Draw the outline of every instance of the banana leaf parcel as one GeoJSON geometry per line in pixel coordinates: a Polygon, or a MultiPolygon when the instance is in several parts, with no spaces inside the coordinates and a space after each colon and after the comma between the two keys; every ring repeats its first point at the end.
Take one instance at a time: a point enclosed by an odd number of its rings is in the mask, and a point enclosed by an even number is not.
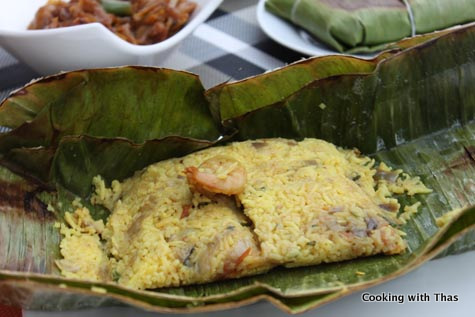
{"type": "MultiPolygon", "coordinates": [[[[229,308],[266,300],[291,313],[301,312],[338,299],[352,292],[378,284],[406,273],[434,257],[469,250],[475,248],[475,198],[472,194],[475,183],[475,32],[475,27],[471,26],[447,32],[427,42],[396,52],[388,52],[371,61],[339,56],[305,60],[281,69],[239,82],[220,85],[205,91],[196,76],[178,71],[141,67],[131,67],[78,71],[56,75],[32,83],[12,94],[0,107],[0,124],[12,130],[0,134],[0,218],[0,302],[32,309],[59,310],[126,304],[161,312],[197,312],[229,308]],[[54,263],[61,258],[59,251],[60,234],[57,225],[80,197],[87,205],[93,176],[101,174],[107,182],[125,178],[153,162],[190,153],[199,149],[234,140],[244,140],[268,137],[294,138],[317,137],[345,147],[356,147],[375,159],[419,177],[433,192],[429,194],[400,199],[403,207],[419,203],[421,207],[401,228],[406,234],[408,253],[391,256],[375,256],[337,263],[297,268],[276,268],[265,274],[205,284],[143,291],[127,288],[112,282],[93,282],[62,277],[54,263]]],[[[89,206],[94,219],[107,219],[107,211],[96,206],[89,206]]]]}
{"type": "Polygon", "coordinates": [[[470,0],[266,0],[266,8],[271,12],[305,29],[318,39],[340,52],[353,53],[368,53],[384,49],[388,44],[416,34],[423,34],[470,22],[475,20],[475,3],[470,0]]]}

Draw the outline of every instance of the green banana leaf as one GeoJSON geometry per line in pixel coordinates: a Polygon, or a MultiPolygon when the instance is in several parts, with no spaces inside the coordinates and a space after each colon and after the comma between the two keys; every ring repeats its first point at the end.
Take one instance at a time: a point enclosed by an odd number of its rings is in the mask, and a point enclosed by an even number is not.
{"type": "Polygon", "coordinates": [[[367,0],[266,0],[266,8],[271,12],[305,29],[318,39],[340,52],[355,53],[369,53],[387,48],[388,43],[395,42],[414,34],[423,34],[465,23],[475,21],[475,4],[469,0],[383,0],[379,1],[367,0]],[[412,12],[412,21],[409,13],[412,12]]]}
{"type": "Polygon", "coordinates": [[[90,186],[83,186],[98,174],[122,178],[131,176],[133,172],[159,160],[187,153],[210,145],[222,135],[210,114],[207,102],[203,96],[204,88],[196,75],[163,69],[130,67],[125,68],[70,72],[53,76],[27,86],[15,93],[0,105],[0,125],[14,129],[7,133],[0,134],[0,162],[20,174],[35,178],[53,189],[55,182],[83,197],[90,193],[90,186]],[[68,163],[67,156],[76,156],[81,165],[68,163]]]}
{"type": "MultiPolygon", "coordinates": [[[[194,78],[192,98],[171,104],[186,113],[178,115],[164,104],[164,95],[174,98],[185,98],[175,90],[182,91],[188,75],[178,72],[140,68],[127,68],[74,72],[41,80],[19,91],[0,106],[0,124],[12,127],[11,131],[0,135],[0,153],[3,164],[16,167],[31,178],[24,178],[3,167],[0,171],[0,302],[32,309],[68,309],[123,304],[164,312],[195,312],[230,308],[266,299],[290,313],[302,312],[354,292],[402,275],[447,250],[454,253],[472,248],[475,243],[475,198],[471,193],[475,185],[475,93],[472,88],[475,83],[475,26],[454,31],[400,52],[391,52],[369,62],[338,56],[306,61],[234,84],[217,86],[205,92],[194,78]],[[114,169],[121,178],[127,177],[147,161],[179,155],[221,142],[271,136],[295,138],[318,137],[346,147],[356,146],[379,161],[421,177],[425,184],[434,190],[431,194],[400,198],[403,207],[419,201],[422,207],[402,228],[407,234],[409,252],[395,256],[377,256],[336,263],[290,269],[278,268],[261,275],[200,285],[145,291],[131,290],[113,283],[95,283],[62,278],[53,262],[59,258],[60,235],[55,224],[70,207],[75,195],[86,197],[90,189],[89,175],[109,170],[108,179],[114,178],[114,169]],[[124,113],[132,113],[127,107],[134,107],[132,122],[155,106],[159,108],[156,118],[140,121],[144,131],[134,132],[124,113]],[[439,229],[436,223],[438,217],[460,207],[458,215],[439,229]],[[103,114],[105,109],[110,111],[102,126],[93,121],[92,113],[103,114]],[[152,94],[152,88],[161,87],[170,78],[181,78],[152,94]],[[151,122],[157,118],[168,121],[160,127],[154,127],[151,122]],[[42,152],[34,157],[44,158],[36,162],[27,158],[35,152],[42,152]],[[185,118],[192,113],[202,113],[202,118],[185,118]],[[38,174],[45,161],[43,179],[38,174]],[[137,99],[147,104],[143,107],[136,105],[137,99]],[[116,100],[110,102],[99,91],[116,100]],[[155,72],[168,75],[157,79],[155,72]],[[77,123],[69,123],[67,118],[76,118],[77,123]],[[148,87],[146,94],[140,87],[148,87]]],[[[92,209],[95,218],[107,217],[103,210],[92,209]]]]}

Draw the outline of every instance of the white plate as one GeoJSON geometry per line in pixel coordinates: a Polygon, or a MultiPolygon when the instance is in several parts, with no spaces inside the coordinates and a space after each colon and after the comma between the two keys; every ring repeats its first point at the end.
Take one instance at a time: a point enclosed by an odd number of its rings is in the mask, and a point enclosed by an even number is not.
{"type": "Polygon", "coordinates": [[[41,30],[27,30],[27,27],[33,18],[38,8],[45,4],[48,0],[17,0],[11,1],[3,0],[0,12],[0,45],[21,61],[44,75],[76,69],[132,65],[149,65],[158,66],[172,53],[179,43],[192,33],[194,29],[208,18],[223,0],[194,0],[198,5],[189,22],[179,32],[162,42],[147,46],[134,45],[123,40],[111,32],[101,24],[94,23],[64,28],[41,30]]]}
{"type": "Polygon", "coordinates": [[[271,38],[282,45],[309,56],[343,55],[355,56],[360,58],[369,59],[373,58],[377,54],[343,54],[338,52],[319,42],[306,31],[276,16],[265,9],[265,0],[259,0],[257,8],[257,19],[260,26],[265,33],[271,38]]]}

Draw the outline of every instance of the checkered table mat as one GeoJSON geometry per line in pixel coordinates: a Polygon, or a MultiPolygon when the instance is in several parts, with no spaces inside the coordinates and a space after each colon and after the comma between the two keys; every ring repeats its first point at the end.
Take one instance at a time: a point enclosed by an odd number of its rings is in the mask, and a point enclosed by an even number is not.
{"type": "MultiPolygon", "coordinates": [[[[225,0],[222,4],[207,21],[196,29],[194,33],[182,43],[177,53],[170,59],[160,66],[175,69],[186,70],[199,75],[206,89],[222,82],[242,79],[250,76],[259,74],[271,69],[278,68],[302,58],[301,54],[292,51],[274,42],[262,32],[257,23],[256,12],[257,0],[225,0]]],[[[19,88],[33,79],[39,77],[37,73],[17,60],[0,47],[0,100],[6,98],[12,90],[19,88]]]]}

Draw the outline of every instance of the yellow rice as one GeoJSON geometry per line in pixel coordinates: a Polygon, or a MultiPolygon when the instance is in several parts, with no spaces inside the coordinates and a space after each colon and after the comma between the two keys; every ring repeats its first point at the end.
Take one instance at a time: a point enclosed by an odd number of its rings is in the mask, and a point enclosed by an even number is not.
{"type": "MultiPolygon", "coordinates": [[[[150,166],[121,183],[114,181],[109,189],[99,176],[94,179],[96,192],[91,202],[106,206],[111,212],[104,228],[100,222],[94,222],[85,208],[81,207],[66,216],[68,226],[62,224],[61,252],[64,258],[57,262],[64,276],[99,281],[114,281],[132,288],[145,289],[200,283],[261,273],[280,265],[291,267],[339,261],[377,254],[396,254],[404,252],[406,246],[402,232],[392,225],[401,223],[397,216],[400,206],[393,193],[406,193],[410,195],[430,192],[418,178],[412,178],[400,171],[393,171],[383,164],[375,168],[375,161],[354,150],[344,150],[322,140],[306,139],[300,142],[283,139],[267,139],[233,143],[225,146],[211,148],[183,157],[163,161],[150,166]],[[208,197],[192,189],[185,175],[185,169],[191,166],[198,167],[207,160],[218,156],[230,157],[245,168],[247,179],[243,192],[235,196],[216,195],[208,197]],[[78,257],[78,252],[89,256],[78,257]]],[[[216,171],[217,178],[225,178],[234,165],[216,171]]],[[[418,205],[414,205],[410,213],[416,213],[418,205]]]]}

